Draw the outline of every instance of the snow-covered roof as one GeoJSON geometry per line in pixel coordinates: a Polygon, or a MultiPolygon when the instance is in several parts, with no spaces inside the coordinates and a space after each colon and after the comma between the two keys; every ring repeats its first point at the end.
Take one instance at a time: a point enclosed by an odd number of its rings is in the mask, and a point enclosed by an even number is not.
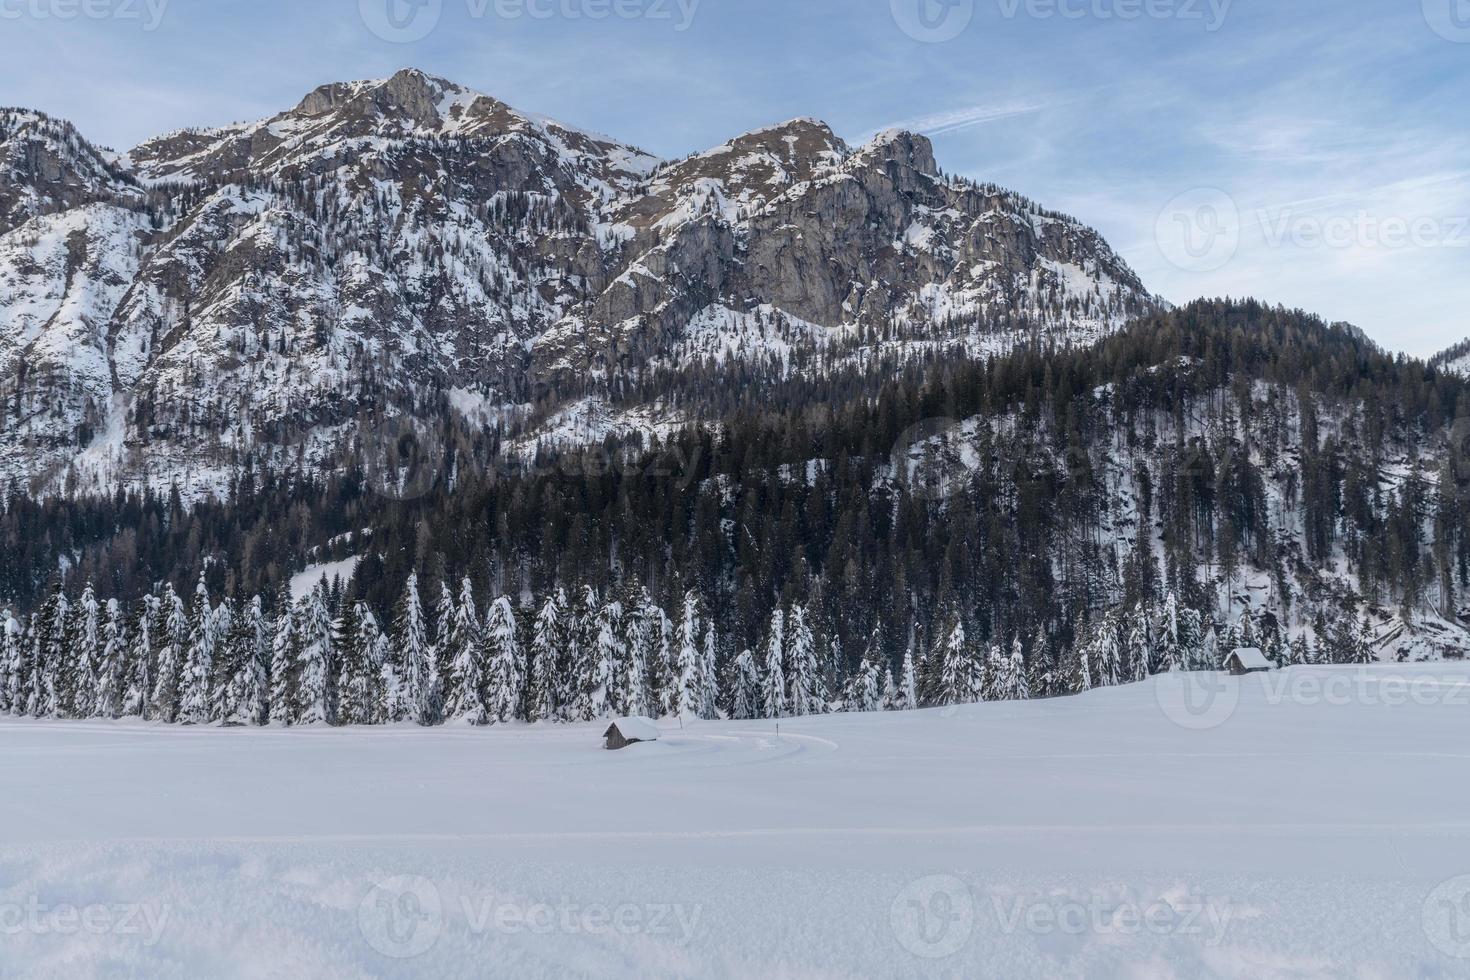
{"type": "Polygon", "coordinates": [[[1273,665],[1259,648],[1250,647],[1235,649],[1229,657],[1237,659],[1243,668],[1250,669],[1271,669],[1273,665]]]}
{"type": "Polygon", "coordinates": [[[612,722],[608,730],[617,729],[625,739],[639,741],[654,741],[658,739],[660,733],[655,723],[649,718],[640,716],[617,719],[612,722]]]}

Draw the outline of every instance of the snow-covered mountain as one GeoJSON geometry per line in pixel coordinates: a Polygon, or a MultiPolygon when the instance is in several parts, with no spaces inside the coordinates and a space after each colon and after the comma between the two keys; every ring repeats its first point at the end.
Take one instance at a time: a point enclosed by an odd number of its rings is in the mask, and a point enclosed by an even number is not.
{"type": "Polygon", "coordinates": [[[528,113],[441,79],[408,69],[386,80],[325,85],[270,120],[162,135],[116,158],[90,145],[69,126],[22,110],[0,115],[0,405],[0,477],[20,478],[37,491],[93,492],[151,481],[197,492],[217,488],[248,459],[267,464],[326,455],[395,416],[437,420],[456,409],[480,425],[513,426],[522,440],[550,433],[576,438],[566,413],[604,416],[603,428],[650,430],[717,412],[707,399],[682,393],[677,411],[656,396],[631,405],[626,392],[657,377],[669,388],[691,372],[739,371],[742,386],[803,371],[871,370],[958,348],[979,355],[1038,338],[1060,346],[1091,341],[1159,303],[1095,231],[1002,189],[942,175],[924,136],[893,131],[853,148],[815,120],[792,120],[676,162],[528,113]]]}

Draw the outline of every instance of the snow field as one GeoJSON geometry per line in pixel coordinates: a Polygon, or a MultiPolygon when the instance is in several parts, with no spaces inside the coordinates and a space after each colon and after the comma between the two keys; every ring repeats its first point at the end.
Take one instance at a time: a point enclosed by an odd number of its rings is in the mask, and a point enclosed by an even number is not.
{"type": "Polygon", "coordinates": [[[0,976],[688,977],[1470,977],[1470,821],[1464,777],[1470,668],[1436,665],[1387,668],[1309,668],[1248,678],[1169,677],[1066,699],[875,715],[833,715],[765,722],[663,723],[660,741],[610,753],[599,748],[602,725],[354,729],[234,730],[111,723],[0,721],[0,976]]]}

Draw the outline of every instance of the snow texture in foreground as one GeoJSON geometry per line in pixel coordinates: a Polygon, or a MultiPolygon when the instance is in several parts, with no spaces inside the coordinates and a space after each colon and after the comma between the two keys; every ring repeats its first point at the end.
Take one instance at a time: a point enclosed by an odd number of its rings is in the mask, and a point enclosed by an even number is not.
{"type": "Polygon", "coordinates": [[[659,742],[604,752],[600,725],[471,729],[281,730],[167,729],[140,724],[0,722],[0,976],[676,977],[1470,977],[1470,876],[1470,790],[1465,779],[1470,670],[1438,667],[1303,670],[1211,680],[1210,698],[1176,675],[1070,699],[882,715],[831,716],[771,723],[662,724],[659,742]]]}

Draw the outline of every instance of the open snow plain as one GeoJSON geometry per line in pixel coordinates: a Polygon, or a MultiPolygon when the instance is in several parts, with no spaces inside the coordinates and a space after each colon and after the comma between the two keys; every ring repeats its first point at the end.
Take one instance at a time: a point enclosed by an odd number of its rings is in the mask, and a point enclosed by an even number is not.
{"type": "Polygon", "coordinates": [[[599,726],[354,730],[173,729],[135,724],[0,721],[0,976],[113,977],[1139,977],[1470,977],[1470,669],[1439,665],[1356,669],[1309,668],[1240,679],[1174,675],[1071,699],[880,715],[837,715],[773,723],[665,724],[660,742],[603,752],[599,726]]]}

